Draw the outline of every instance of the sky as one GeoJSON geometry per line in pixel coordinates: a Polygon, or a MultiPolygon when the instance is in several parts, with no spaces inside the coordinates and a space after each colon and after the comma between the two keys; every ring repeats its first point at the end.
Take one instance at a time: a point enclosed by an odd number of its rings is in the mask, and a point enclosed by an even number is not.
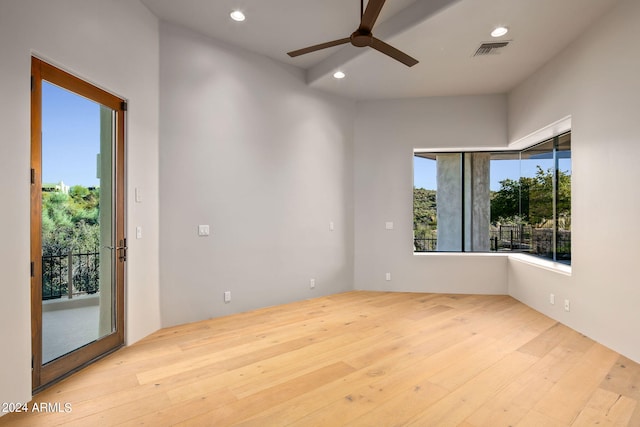
{"type": "Polygon", "coordinates": [[[42,89],[42,184],[57,184],[62,181],[67,185],[99,186],[99,181],[96,177],[97,165],[97,155],[100,150],[100,108],[99,104],[56,86],[47,82],[43,82],[42,89]]]}

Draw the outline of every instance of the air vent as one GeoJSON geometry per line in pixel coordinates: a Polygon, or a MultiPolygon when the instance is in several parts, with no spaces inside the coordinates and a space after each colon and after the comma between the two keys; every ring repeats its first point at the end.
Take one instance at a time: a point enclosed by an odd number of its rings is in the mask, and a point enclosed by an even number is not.
{"type": "Polygon", "coordinates": [[[482,43],[473,56],[480,56],[498,54],[502,48],[506,47],[510,42],[508,41],[501,42],[490,42],[482,43]]]}

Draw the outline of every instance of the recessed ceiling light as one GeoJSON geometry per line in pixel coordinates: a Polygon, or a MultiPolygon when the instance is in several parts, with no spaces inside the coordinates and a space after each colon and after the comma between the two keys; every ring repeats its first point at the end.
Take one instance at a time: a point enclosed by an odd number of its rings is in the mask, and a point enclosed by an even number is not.
{"type": "Polygon", "coordinates": [[[341,79],[345,77],[347,75],[344,72],[340,71],[336,71],[333,75],[333,77],[337,79],[341,79]]]}
{"type": "Polygon", "coordinates": [[[235,10],[230,13],[230,17],[235,21],[241,22],[245,20],[246,18],[243,12],[242,12],[238,10],[235,10]]]}
{"type": "Polygon", "coordinates": [[[507,27],[501,26],[500,27],[496,27],[491,33],[491,37],[497,37],[495,38],[503,36],[507,34],[509,30],[507,27]]]}

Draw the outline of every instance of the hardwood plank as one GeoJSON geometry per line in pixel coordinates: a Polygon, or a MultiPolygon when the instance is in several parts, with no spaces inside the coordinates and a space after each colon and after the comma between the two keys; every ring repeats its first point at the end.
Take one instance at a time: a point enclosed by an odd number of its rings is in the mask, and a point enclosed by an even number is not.
{"type": "Polygon", "coordinates": [[[469,427],[490,426],[562,426],[591,424],[639,426],[640,366],[507,296],[402,293],[354,291],[163,329],[129,347],[124,348],[37,395],[33,402],[71,402],[72,413],[43,413],[9,414],[0,418],[0,426],[109,425],[236,425],[251,426],[316,425],[337,426],[452,425],[469,427]]]}
{"type": "MultiPolygon", "coordinates": [[[[237,369],[231,370],[219,375],[210,376],[174,389],[169,395],[174,399],[192,399],[199,397],[199,390],[203,388],[210,389],[224,386],[229,388],[239,399],[271,388],[276,384],[280,384],[300,375],[316,371],[318,366],[322,366],[333,359],[321,353],[317,354],[316,349],[307,347],[304,352],[296,353],[302,358],[298,361],[292,360],[293,355],[285,353],[282,357],[265,360],[237,369]]],[[[349,346],[352,337],[337,337],[326,345],[330,346],[349,346]]]]}
{"type": "Polygon", "coordinates": [[[469,381],[423,411],[417,416],[412,418],[407,425],[419,426],[432,425],[456,425],[463,422],[467,417],[488,401],[498,392],[509,383],[513,377],[517,376],[535,363],[539,358],[514,351],[491,367],[485,370],[469,381]]]}
{"type": "MultiPolygon", "coordinates": [[[[640,364],[637,363],[621,355],[608,374],[600,385],[601,388],[636,400],[640,402],[640,364]]],[[[636,407],[629,421],[629,426],[640,426],[640,404],[636,407]]]]}
{"type": "Polygon", "coordinates": [[[548,335],[549,331],[545,331],[518,350],[522,352],[524,348],[529,349],[524,353],[543,357],[529,369],[517,377],[489,402],[481,407],[466,420],[473,426],[515,425],[522,420],[565,373],[575,365],[589,348],[594,345],[593,341],[566,327],[567,326],[552,326],[553,342],[556,347],[550,348],[548,335]],[[536,351],[542,347],[545,351],[536,351]]]}
{"type": "Polygon", "coordinates": [[[551,327],[532,340],[521,347],[519,351],[536,356],[542,357],[562,343],[564,347],[575,351],[582,352],[591,346],[592,341],[583,335],[559,323],[554,323],[551,327]]]}
{"type": "MultiPolygon", "coordinates": [[[[394,399],[397,393],[410,386],[412,390],[423,390],[422,397],[425,389],[437,390],[438,386],[421,384],[434,367],[439,366],[463,348],[469,349],[481,343],[481,338],[472,335],[465,331],[444,331],[414,348],[408,347],[399,353],[392,350],[398,346],[373,347],[379,357],[368,359],[369,363],[365,365],[339,382],[331,383],[295,400],[273,407],[250,420],[245,424],[258,426],[284,423],[309,424],[322,423],[328,408],[348,405],[348,412],[337,411],[341,414],[338,418],[345,422],[352,420],[372,409],[377,408],[394,399]],[[455,349],[451,349],[452,344],[460,344],[455,349]]],[[[406,407],[406,399],[401,399],[398,404],[406,407]]]]}
{"type": "Polygon", "coordinates": [[[630,397],[636,400],[640,400],[640,364],[637,363],[621,355],[600,385],[602,389],[607,390],[630,397]]]}
{"type": "Polygon", "coordinates": [[[223,407],[189,419],[177,424],[186,426],[219,425],[230,425],[246,419],[252,415],[268,408],[276,402],[286,401],[319,385],[340,378],[353,371],[353,367],[341,362],[337,362],[300,376],[237,401],[223,407]]]}
{"type": "Polygon", "coordinates": [[[515,377],[511,383],[498,393],[488,402],[471,415],[466,421],[475,426],[506,426],[515,425],[528,415],[535,405],[554,385],[581,358],[583,353],[577,353],[563,348],[561,341],[557,346],[519,376],[515,377]]]}
{"type": "MultiPolygon", "coordinates": [[[[356,416],[364,413],[373,408],[385,410],[389,407],[383,405],[391,399],[406,410],[390,409],[390,413],[406,415],[409,399],[403,395],[400,399],[394,399],[395,395],[407,388],[407,383],[411,384],[409,396],[420,396],[423,405],[427,402],[424,398],[424,392],[431,390],[430,397],[435,397],[433,391],[440,387],[426,383],[421,385],[418,380],[428,375],[430,368],[440,366],[452,357],[462,352],[471,352],[474,345],[483,345],[481,337],[475,336],[466,330],[453,330],[446,328],[440,330],[433,338],[413,349],[407,348],[404,352],[392,351],[398,349],[398,344],[379,352],[377,359],[373,358],[367,360],[371,363],[385,359],[389,360],[389,365],[362,365],[368,369],[367,374],[373,377],[379,376],[382,380],[372,383],[370,378],[360,382],[350,379],[348,381],[350,393],[346,395],[341,395],[333,402],[336,406],[347,405],[344,410],[330,411],[336,415],[327,416],[327,410],[321,409],[316,412],[297,420],[296,424],[305,425],[332,425],[330,420],[338,420],[342,422],[349,422],[356,416]],[[460,344],[451,351],[436,355],[442,348],[448,349],[453,344],[460,344]],[[405,364],[409,369],[399,373],[398,368],[405,364]],[[428,354],[434,354],[434,359],[429,359],[428,354]],[[415,393],[421,389],[423,393],[415,393]],[[393,354],[394,358],[390,359],[393,354]]],[[[269,425],[273,418],[266,418],[252,425],[269,425]]]]}
{"type": "Polygon", "coordinates": [[[564,423],[542,413],[535,410],[532,410],[525,416],[526,417],[515,426],[519,427],[542,427],[540,426],[549,427],[569,427],[571,424],[564,423]]]}
{"type": "Polygon", "coordinates": [[[595,342],[592,347],[580,358],[570,370],[566,372],[541,400],[535,406],[536,410],[564,423],[569,424],[573,422],[592,394],[605,377],[620,355],[595,342]]]}
{"type": "Polygon", "coordinates": [[[210,392],[204,391],[200,397],[175,404],[171,404],[153,411],[144,412],[138,411],[136,417],[118,424],[120,426],[139,426],[143,425],[148,426],[172,426],[189,418],[204,414],[218,408],[225,408],[236,399],[229,393],[210,392]]]}
{"type": "Polygon", "coordinates": [[[599,388],[594,393],[584,409],[581,412],[573,424],[575,426],[590,426],[594,425],[609,426],[627,426],[637,405],[637,400],[616,393],[599,388]]]}

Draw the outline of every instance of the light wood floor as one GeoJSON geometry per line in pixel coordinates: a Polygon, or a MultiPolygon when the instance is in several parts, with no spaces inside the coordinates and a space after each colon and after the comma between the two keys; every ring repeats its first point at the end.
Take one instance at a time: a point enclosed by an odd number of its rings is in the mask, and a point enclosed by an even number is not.
{"type": "Polygon", "coordinates": [[[492,426],[640,426],[640,365],[506,296],[491,296],[364,292],[356,291],[160,330],[149,337],[102,360],[34,397],[34,403],[71,403],[71,413],[10,414],[0,418],[0,424],[32,426],[45,425],[88,426],[128,425],[249,426],[492,426]]]}

